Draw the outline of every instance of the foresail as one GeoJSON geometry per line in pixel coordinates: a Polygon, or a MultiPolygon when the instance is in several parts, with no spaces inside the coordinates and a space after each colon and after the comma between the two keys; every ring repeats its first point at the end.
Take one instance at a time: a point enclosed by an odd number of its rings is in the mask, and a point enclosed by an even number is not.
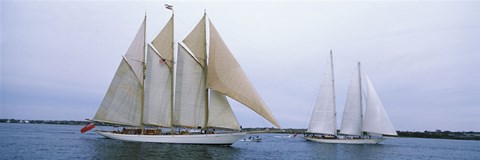
{"type": "Polygon", "coordinates": [[[133,41],[127,51],[118,68],[106,94],[102,102],[93,119],[94,121],[133,126],[141,126],[142,124],[141,116],[143,90],[144,66],[145,28],[146,20],[146,16],[133,41]]]}
{"type": "Polygon", "coordinates": [[[205,20],[206,22],[206,16],[204,16],[197,24],[195,27],[183,41],[184,44],[190,49],[193,54],[199,61],[202,67],[205,67],[206,57],[207,57],[206,52],[206,25],[205,20]]]}
{"type": "Polygon", "coordinates": [[[210,94],[209,117],[208,123],[208,127],[219,128],[229,129],[236,130],[240,130],[240,126],[235,115],[234,114],[228,102],[226,97],[222,94],[211,89],[210,94]]]}
{"type": "Polygon", "coordinates": [[[174,41],[173,43],[174,35],[174,30],[173,26],[174,22],[173,15],[172,16],[165,26],[157,36],[152,42],[152,44],[154,47],[159,53],[162,58],[165,59],[165,62],[169,68],[173,69],[174,55],[174,41]]]}
{"type": "Polygon", "coordinates": [[[117,70],[106,94],[100,106],[93,119],[94,121],[125,125],[134,126],[141,126],[141,113],[142,95],[143,89],[134,72],[127,62],[125,58],[123,58],[117,70]]]}
{"type": "Polygon", "coordinates": [[[144,71],[144,67],[145,51],[144,46],[145,48],[145,32],[146,18],[145,18],[133,41],[127,51],[125,55],[127,59],[129,64],[132,68],[139,82],[143,85],[144,71]]]}
{"type": "Polygon", "coordinates": [[[184,48],[184,46],[179,44],[178,48],[176,78],[175,98],[174,121],[174,125],[195,128],[199,127],[204,128],[205,119],[206,115],[205,110],[205,97],[206,92],[205,83],[205,74],[203,69],[193,56],[184,48]]]}
{"type": "Polygon", "coordinates": [[[172,72],[166,63],[152,47],[153,46],[148,45],[147,54],[146,76],[145,83],[144,106],[144,111],[143,122],[144,124],[160,126],[167,127],[171,127],[171,110],[173,101],[172,96],[172,72]]]}
{"type": "Polygon", "coordinates": [[[335,100],[334,94],[333,73],[333,64],[332,60],[330,60],[321,80],[319,93],[317,97],[311,117],[309,125],[307,132],[313,133],[317,133],[328,134],[336,135],[337,131],[336,126],[335,100]]]}
{"type": "Polygon", "coordinates": [[[363,131],[368,132],[380,134],[387,135],[397,136],[397,133],[392,124],[385,110],[381,101],[377,94],[375,89],[372,84],[367,75],[365,75],[367,80],[366,104],[366,108],[364,117],[363,126],[363,131]]]}
{"type": "Polygon", "coordinates": [[[273,116],[268,108],[250,82],[239,64],[229,50],[217,31],[214,25],[210,22],[210,37],[209,60],[207,79],[207,88],[217,91],[234,99],[248,107],[269,121],[277,127],[281,127],[277,121],[273,116]]]}
{"type": "Polygon", "coordinates": [[[362,135],[362,112],[361,85],[359,73],[359,69],[355,70],[355,71],[348,88],[347,95],[341,125],[340,132],[341,134],[352,135],[362,135]]]}

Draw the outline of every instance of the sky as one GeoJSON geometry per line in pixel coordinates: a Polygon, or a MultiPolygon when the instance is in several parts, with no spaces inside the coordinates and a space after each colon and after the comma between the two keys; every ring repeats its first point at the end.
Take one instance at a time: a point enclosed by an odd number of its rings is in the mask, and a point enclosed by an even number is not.
{"type": "MultiPolygon", "coordinates": [[[[181,41],[194,27],[205,11],[261,96],[283,128],[307,128],[330,50],[333,50],[334,59],[337,114],[337,121],[340,126],[347,87],[358,61],[362,62],[362,72],[368,74],[375,87],[396,130],[422,131],[438,129],[456,131],[480,131],[480,48],[480,1],[361,1],[258,1],[94,1],[18,1],[2,0],[0,4],[1,17],[0,30],[1,43],[0,118],[55,120],[80,120],[93,117],[105,94],[121,59],[127,50],[146,14],[147,18],[147,42],[151,42],[171,16],[171,11],[164,8],[165,3],[173,5],[175,12],[175,41],[181,41]]],[[[241,104],[230,99],[232,107],[242,127],[272,127],[270,123],[241,104]]]]}

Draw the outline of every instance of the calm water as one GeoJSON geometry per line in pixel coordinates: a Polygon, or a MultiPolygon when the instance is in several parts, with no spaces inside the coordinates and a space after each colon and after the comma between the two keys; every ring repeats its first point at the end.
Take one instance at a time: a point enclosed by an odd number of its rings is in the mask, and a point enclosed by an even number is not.
{"type": "MultiPolygon", "coordinates": [[[[57,125],[11,124],[0,123],[0,159],[370,159],[374,160],[381,159],[386,159],[390,160],[399,159],[480,159],[480,141],[452,140],[409,138],[398,138],[386,140],[379,145],[357,145],[323,144],[306,141],[298,137],[293,139],[285,138],[275,138],[280,134],[259,134],[263,138],[263,142],[237,142],[230,146],[184,145],[128,142],[106,139],[92,132],[80,135],[79,130],[82,126],[57,125]]],[[[98,127],[95,129],[108,129],[108,127],[98,127]]]]}

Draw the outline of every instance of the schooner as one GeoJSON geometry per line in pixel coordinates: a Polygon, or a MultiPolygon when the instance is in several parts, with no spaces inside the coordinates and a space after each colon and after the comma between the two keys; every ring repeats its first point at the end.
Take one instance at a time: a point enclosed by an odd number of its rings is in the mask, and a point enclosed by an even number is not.
{"type": "Polygon", "coordinates": [[[241,132],[241,128],[227,100],[227,96],[241,103],[263,117],[275,126],[281,127],[251,83],[243,70],[222,39],[216,28],[205,14],[183,41],[174,43],[174,12],[165,26],[151,43],[146,43],[146,16],[132,43],[123,57],[106,94],[92,121],[127,126],[121,131],[109,131],[97,130],[96,133],[108,138],[128,141],[189,144],[207,144],[230,145],[244,137],[245,132],[241,132]],[[177,47],[176,62],[174,56],[174,49],[175,43],[177,47]]]}
{"type": "Polygon", "coordinates": [[[358,62],[358,66],[354,73],[349,85],[341,125],[340,132],[337,133],[335,94],[333,63],[332,53],[330,50],[330,58],[328,67],[324,73],[321,81],[320,90],[313,110],[305,139],[311,141],[326,143],[364,144],[377,144],[384,140],[383,135],[396,136],[398,135],[392,124],[372,84],[367,75],[365,75],[367,81],[366,94],[365,98],[366,103],[365,114],[363,114],[362,101],[362,79],[360,67],[360,62],[358,62]]]}

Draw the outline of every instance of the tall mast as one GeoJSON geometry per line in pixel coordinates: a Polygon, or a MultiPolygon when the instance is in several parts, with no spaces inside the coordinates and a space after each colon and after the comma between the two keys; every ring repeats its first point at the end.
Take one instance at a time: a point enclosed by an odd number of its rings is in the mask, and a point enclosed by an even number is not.
{"type": "Polygon", "coordinates": [[[333,95],[333,100],[334,110],[333,114],[334,120],[333,118],[334,123],[333,127],[334,131],[335,136],[337,134],[336,119],[336,104],[335,99],[336,101],[335,95],[335,91],[334,74],[333,57],[332,50],[330,50],[331,66],[332,79],[333,95]]]}
{"type": "MultiPolygon", "coordinates": [[[[170,124],[171,132],[173,133],[175,131],[174,128],[174,116],[173,112],[174,108],[174,74],[175,66],[173,62],[172,64],[172,68],[170,73],[171,73],[170,79],[171,81],[171,102],[172,100],[170,111],[170,124]]],[[[174,11],[172,7],[172,34],[174,35],[174,11]]],[[[174,52],[174,48],[175,44],[174,41],[174,37],[173,35],[172,38],[172,42],[171,46],[172,48],[172,52],[174,52]]],[[[172,61],[174,60],[174,55],[176,54],[173,54],[172,61]]]]}
{"type": "Polygon", "coordinates": [[[147,15],[145,11],[145,16],[144,21],[145,25],[144,26],[144,40],[143,45],[144,43],[143,50],[144,55],[143,62],[143,70],[142,85],[143,83],[142,89],[141,100],[142,98],[141,105],[141,117],[140,115],[141,129],[142,130],[141,134],[143,134],[144,128],[144,122],[143,124],[144,116],[144,101],[145,81],[146,63],[145,64],[146,54],[146,21],[147,15]]]}
{"type": "MultiPolygon", "coordinates": [[[[359,89],[360,87],[359,92],[360,92],[359,94],[360,98],[359,96],[360,100],[360,121],[363,121],[363,114],[362,99],[362,90],[361,73],[360,62],[358,62],[358,68],[359,84],[359,89]]],[[[362,126],[362,124],[363,122],[360,123],[360,128],[362,132],[359,134],[363,135],[362,126]]]]}
{"type": "MultiPolygon", "coordinates": [[[[206,50],[205,55],[206,53],[205,59],[204,76],[205,74],[204,81],[204,86],[206,87],[206,81],[208,69],[207,70],[208,62],[208,41],[207,36],[208,38],[207,29],[207,24],[206,9],[204,10],[205,24],[205,48],[206,50]]],[[[208,112],[209,104],[209,90],[210,89],[206,88],[205,93],[205,112],[204,127],[206,131],[208,128],[208,120],[209,116],[208,112]]]]}

